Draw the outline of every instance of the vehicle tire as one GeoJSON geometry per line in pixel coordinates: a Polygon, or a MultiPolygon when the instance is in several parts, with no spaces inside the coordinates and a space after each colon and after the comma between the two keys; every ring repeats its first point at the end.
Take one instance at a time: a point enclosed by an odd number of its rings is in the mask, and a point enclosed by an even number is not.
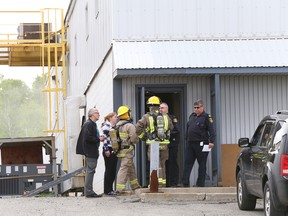
{"type": "Polygon", "coordinates": [[[287,213],[283,211],[279,211],[278,209],[276,209],[274,204],[275,200],[274,201],[272,196],[271,195],[271,191],[268,182],[266,182],[264,189],[264,196],[263,200],[264,210],[264,215],[267,216],[285,216],[286,214],[287,213]]]}
{"type": "Polygon", "coordinates": [[[244,210],[251,210],[255,209],[256,205],[256,197],[250,196],[248,196],[247,190],[244,184],[243,179],[240,171],[237,175],[237,200],[239,209],[244,210]]]}

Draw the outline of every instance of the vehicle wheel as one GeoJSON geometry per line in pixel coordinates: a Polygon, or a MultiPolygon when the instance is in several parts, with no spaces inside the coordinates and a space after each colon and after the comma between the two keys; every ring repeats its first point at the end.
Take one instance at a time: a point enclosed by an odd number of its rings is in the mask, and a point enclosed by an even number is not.
{"type": "Polygon", "coordinates": [[[247,194],[247,192],[244,184],[243,181],[242,176],[240,171],[237,175],[237,200],[239,209],[244,210],[251,210],[255,209],[256,203],[256,198],[252,196],[250,198],[247,194]]]}
{"type": "Polygon", "coordinates": [[[283,211],[280,211],[275,208],[273,197],[271,195],[271,191],[268,182],[266,182],[264,189],[264,200],[263,198],[264,206],[264,215],[267,216],[284,216],[287,214],[283,211]]]}

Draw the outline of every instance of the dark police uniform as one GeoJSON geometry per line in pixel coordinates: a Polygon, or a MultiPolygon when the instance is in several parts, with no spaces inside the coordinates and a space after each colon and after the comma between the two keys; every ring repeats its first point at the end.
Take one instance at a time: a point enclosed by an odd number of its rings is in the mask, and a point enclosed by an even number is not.
{"type": "Polygon", "coordinates": [[[177,186],[179,177],[179,168],[177,160],[178,151],[179,139],[179,131],[178,122],[177,118],[173,115],[168,113],[169,117],[172,121],[174,127],[170,134],[170,144],[168,145],[169,151],[169,157],[167,161],[166,162],[166,187],[170,187],[177,186]]]}
{"type": "Polygon", "coordinates": [[[207,159],[209,152],[202,152],[203,146],[201,143],[202,141],[206,146],[210,143],[214,143],[215,139],[215,132],[213,126],[213,121],[211,116],[205,112],[203,112],[197,117],[196,113],[192,113],[189,118],[189,120],[187,124],[186,135],[187,146],[186,147],[185,157],[184,172],[182,182],[185,187],[189,187],[189,180],[192,168],[196,159],[199,165],[198,172],[198,176],[196,186],[201,187],[205,187],[206,165],[207,159]]]}

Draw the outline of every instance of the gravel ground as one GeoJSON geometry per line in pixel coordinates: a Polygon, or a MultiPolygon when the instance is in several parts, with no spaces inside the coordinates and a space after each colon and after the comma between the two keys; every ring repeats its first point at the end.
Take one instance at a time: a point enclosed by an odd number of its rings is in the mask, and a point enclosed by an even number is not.
{"type": "Polygon", "coordinates": [[[155,203],[131,202],[129,196],[111,197],[94,198],[76,197],[69,197],[43,197],[21,198],[4,198],[0,199],[0,205],[1,215],[6,216],[61,216],[76,216],[91,216],[148,216],[159,216],[163,215],[168,216],[189,216],[228,215],[238,216],[252,215],[256,216],[259,215],[263,215],[263,206],[258,203],[255,211],[240,211],[238,208],[237,203],[222,203],[192,202],[170,203],[161,203],[159,202],[155,203]]]}

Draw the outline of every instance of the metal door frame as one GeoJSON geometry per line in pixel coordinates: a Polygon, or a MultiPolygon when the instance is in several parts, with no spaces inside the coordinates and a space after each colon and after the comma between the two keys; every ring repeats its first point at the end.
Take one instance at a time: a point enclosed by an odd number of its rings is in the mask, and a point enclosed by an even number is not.
{"type": "MultiPolygon", "coordinates": [[[[179,124],[180,134],[179,148],[181,165],[179,163],[179,176],[182,176],[182,173],[184,165],[184,146],[185,125],[187,113],[187,103],[185,99],[187,98],[187,85],[185,84],[173,85],[175,84],[140,84],[135,86],[136,98],[135,102],[136,104],[136,119],[140,119],[145,113],[145,108],[146,104],[145,97],[145,92],[148,91],[152,91],[152,90],[156,93],[175,93],[175,92],[180,94],[180,114],[182,115],[177,117],[179,122],[182,122],[182,124],[179,124]]],[[[138,180],[139,178],[141,183],[142,181],[142,185],[147,185],[146,164],[146,149],[145,142],[141,141],[140,149],[136,147],[136,169],[142,172],[137,172],[138,180]]]]}

